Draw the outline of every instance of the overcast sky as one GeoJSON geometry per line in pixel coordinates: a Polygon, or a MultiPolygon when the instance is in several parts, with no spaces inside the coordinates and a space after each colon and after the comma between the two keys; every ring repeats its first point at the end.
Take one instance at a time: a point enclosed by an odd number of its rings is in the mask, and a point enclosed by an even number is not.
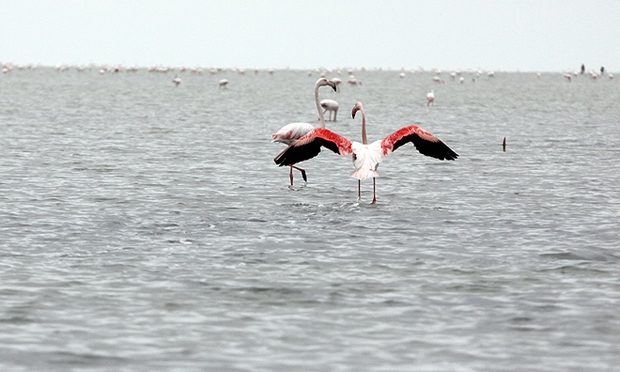
{"type": "Polygon", "coordinates": [[[582,62],[590,70],[605,66],[608,71],[620,71],[620,1],[529,0],[525,1],[407,0],[255,0],[188,1],[156,0],[0,0],[0,62],[20,64],[30,63],[47,65],[100,63],[104,64],[180,66],[265,68],[376,67],[398,69],[403,68],[477,69],[513,71],[554,71],[577,70],[582,62]]]}

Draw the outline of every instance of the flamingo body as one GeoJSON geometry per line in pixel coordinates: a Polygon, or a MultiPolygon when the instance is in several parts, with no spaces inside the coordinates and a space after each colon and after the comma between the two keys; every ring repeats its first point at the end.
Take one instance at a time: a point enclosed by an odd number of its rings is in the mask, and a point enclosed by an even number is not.
{"type": "Polygon", "coordinates": [[[296,123],[291,123],[284,126],[272,135],[272,142],[278,142],[283,143],[289,145],[296,141],[300,138],[314,129],[314,126],[308,123],[298,122],[294,122],[296,123]]]}
{"type": "Polygon", "coordinates": [[[354,154],[353,158],[353,162],[355,170],[349,176],[361,180],[373,177],[379,177],[377,169],[384,156],[381,144],[383,143],[380,139],[368,145],[365,145],[358,142],[353,142],[352,149],[354,154]]]}
{"type": "Polygon", "coordinates": [[[433,103],[435,99],[434,90],[432,90],[432,91],[428,93],[426,97],[427,99],[427,106],[428,106],[433,103]]]}
{"type": "Polygon", "coordinates": [[[339,107],[339,105],[337,101],[330,99],[325,99],[319,102],[324,111],[324,115],[328,110],[329,112],[329,118],[328,120],[332,121],[336,121],[337,119],[337,115],[339,107]],[[332,112],[333,114],[333,120],[332,117],[332,112]]]}

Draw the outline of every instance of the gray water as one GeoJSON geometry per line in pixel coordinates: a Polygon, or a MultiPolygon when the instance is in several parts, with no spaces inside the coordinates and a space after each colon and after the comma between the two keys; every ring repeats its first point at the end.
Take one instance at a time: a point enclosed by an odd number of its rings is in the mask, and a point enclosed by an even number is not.
{"type": "Polygon", "coordinates": [[[351,139],[360,140],[360,119],[350,119],[350,110],[357,99],[365,104],[371,141],[413,122],[437,135],[461,156],[451,163],[422,156],[409,144],[386,158],[379,169],[377,205],[371,205],[372,181],[364,181],[359,203],[350,157],[343,158],[327,150],[303,164],[310,180],[305,186],[297,173],[294,188],[288,188],[288,168],[277,167],[272,160],[284,145],[270,142],[270,134],[291,121],[317,122],[312,89],[319,74],[292,70],[239,74],[229,71],[214,75],[179,73],[184,82],[177,88],[171,82],[175,73],[66,71],[41,68],[0,75],[0,371],[66,370],[353,371],[550,371],[615,370],[620,362],[620,124],[620,84],[615,80],[576,77],[570,84],[560,74],[498,73],[494,79],[465,72],[464,85],[443,74],[444,84],[433,84],[431,72],[398,76],[399,71],[354,71],[363,86],[348,86],[343,72],[340,94],[323,87],[320,96],[340,102],[339,120],[326,126],[351,139]],[[436,105],[427,107],[425,96],[434,88],[436,105]],[[217,88],[221,77],[230,79],[229,89],[217,88]]]}

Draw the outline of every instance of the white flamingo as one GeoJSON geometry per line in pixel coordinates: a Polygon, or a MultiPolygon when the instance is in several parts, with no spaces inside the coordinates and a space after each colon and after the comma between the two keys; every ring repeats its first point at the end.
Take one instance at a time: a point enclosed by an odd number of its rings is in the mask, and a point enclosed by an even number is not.
{"type": "Polygon", "coordinates": [[[341,79],[336,77],[337,78],[332,78],[331,80],[336,86],[336,92],[339,93],[340,91],[340,85],[342,82],[342,80],[341,79]]]}
{"type": "Polygon", "coordinates": [[[325,99],[320,101],[320,104],[323,109],[324,107],[324,115],[328,110],[329,112],[329,121],[336,121],[337,119],[337,114],[339,107],[339,105],[337,101],[330,99],[325,99]],[[332,112],[333,114],[333,120],[332,117],[332,112]]]}
{"type": "Polygon", "coordinates": [[[434,90],[430,90],[432,91],[428,93],[426,97],[427,99],[427,106],[431,105],[429,104],[434,104],[435,97],[434,92],[434,90]]]}
{"type": "Polygon", "coordinates": [[[175,75],[175,78],[172,79],[172,81],[177,87],[182,83],[182,79],[175,75]]]}
{"type": "Polygon", "coordinates": [[[353,86],[357,86],[361,85],[361,82],[354,77],[353,75],[349,75],[348,81],[349,85],[353,86]]]}
{"type": "MultiPolygon", "coordinates": [[[[312,124],[299,122],[295,122],[286,125],[272,135],[272,142],[279,142],[288,145],[294,144],[299,139],[316,128],[312,124]]],[[[319,88],[322,86],[330,86],[335,92],[338,86],[326,78],[320,78],[315,82],[314,93],[316,106],[319,116],[319,128],[325,128],[325,124],[324,113],[319,101],[319,88]]],[[[305,170],[299,167],[295,166],[296,162],[288,164],[290,167],[289,179],[290,177],[290,186],[293,187],[293,168],[300,171],[304,181],[307,182],[307,178],[305,170]]],[[[276,158],[281,155],[279,153],[276,158]]]]}
{"type": "Polygon", "coordinates": [[[366,135],[366,119],[362,104],[357,101],[352,110],[352,118],[356,115],[357,111],[362,111],[362,143],[352,141],[334,132],[324,128],[316,128],[290,145],[273,160],[280,166],[285,166],[315,157],[320,153],[321,147],[325,147],[338,154],[344,156],[353,153],[354,171],[349,175],[358,179],[358,200],[361,200],[361,180],[373,177],[373,197],[372,204],[376,203],[376,179],[379,175],[377,169],[382,159],[406,143],[411,142],[421,154],[441,160],[455,160],[459,155],[451,149],[438,138],[416,125],[406,126],[390,134],[382,139],[369,144],[366,135]]]}
{"type": "Polygon", "coordinates": [[[219,82],[219,88],[226,88],[229,82],[227,79],[221,79],[219,82]]]}

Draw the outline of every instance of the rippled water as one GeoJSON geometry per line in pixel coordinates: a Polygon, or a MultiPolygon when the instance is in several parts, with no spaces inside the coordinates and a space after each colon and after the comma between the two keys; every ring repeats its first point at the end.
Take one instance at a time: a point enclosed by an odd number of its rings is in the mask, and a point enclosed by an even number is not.
{"type": "Polygon", "coordinates": [[[361,87],[342,86],[341,94],[322,89],[321,96],[340,102],[338,121],[326,125],[341,134],[359,141],[361,122],[350,118],[350,110],[357,99],[365,104],[371,141],[414,121],[435,134],[461,155],[454,163],[424,157],[408,144],[384,160],[379,171],[377,205],[370,205],[372,184],[364,181],[362,201],[358,202],[351,161],[327,151],[303,164],[308,172],[309,184],[288,188],[288,169],[275,166],[272,159],[284,146],[270,142],[270,134],[291,121],[316,122],[312,91],[317,74],[308,77],[307,70],[208,75],[179,74],[184,82],[176,89],[171,81],[175,74],[137,73],[58,72],[42,68],[31,71],[14,71],[0,77],[0,370],[304,370],[439,370],[614,370],[620,362],[620,168],[618,161],[620,138],[620,85],[614,80],[591,81],[580,75],[568,84],[560,74],[498,73],[493,79],[466,73],[462,86],[444,74],[445,84],[433,84],[430,73],[409,74],[402,80],[395,71],[356,71],[361,87]],[[434,88],[435,106],[425,107],[425,94],[434,88]],[[229,78],[229,89],[218,89],[217,80],[229,78]],[[506,136],[506,153],[500,146],[506,136]]]}

